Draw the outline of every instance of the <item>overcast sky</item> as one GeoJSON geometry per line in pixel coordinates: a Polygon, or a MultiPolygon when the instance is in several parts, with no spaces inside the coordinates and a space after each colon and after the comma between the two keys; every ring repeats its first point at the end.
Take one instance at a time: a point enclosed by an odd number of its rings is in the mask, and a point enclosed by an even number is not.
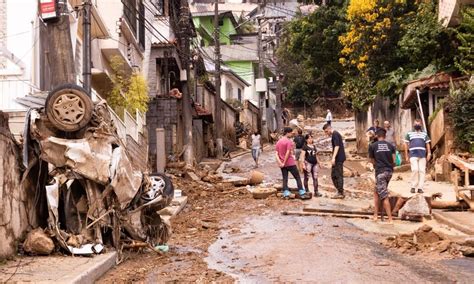
{"type": "Polygon", "coordinates": [[[34,28],[32,22],[34,21],[37,9],[37,0],[7,0],[7,45],[10,52],[23,61],[27,68],[26,71],[29,77],[29,68],[31,64],[31,56],[33,52],[32,46],[34,42],[33,37],[33,32],[34,28]]]}

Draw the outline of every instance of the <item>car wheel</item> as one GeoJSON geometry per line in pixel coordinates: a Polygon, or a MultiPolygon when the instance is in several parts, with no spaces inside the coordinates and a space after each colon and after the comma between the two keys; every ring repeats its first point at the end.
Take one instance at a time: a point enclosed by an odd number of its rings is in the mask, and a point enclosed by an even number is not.
{"type": "Polygon", "coordinates": [[[154,173],[149,175],[149,179],[151,184],[147,191],[142,193],[141,197],[143,202],[148,202],[152,200],[161,195],[166,201],[164,206],[168,206],[174,194],[174,187],[172,183],[171,179],[164,174],[160,173],[154,173]]]}
{"type": "Polygon", "coordinates": [[[50,92],[47,98],[45,107],[47,116],[49,120],[57,129],[68,132],[72,132],[77,131],[85,127],[91,120],[93,109],[93,103],[91,99],[87,94],[86,90],[77,85],[71,84],[65,84],[56,88],[50,92]]]}

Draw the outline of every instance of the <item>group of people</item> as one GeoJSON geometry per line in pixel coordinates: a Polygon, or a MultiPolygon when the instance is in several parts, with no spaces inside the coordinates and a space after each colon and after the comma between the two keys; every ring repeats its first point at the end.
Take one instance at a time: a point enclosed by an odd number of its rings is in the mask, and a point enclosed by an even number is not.
{"type": "MultiPolygon", "coordinates": [[[[284,136],[276,143],[275,152],[276,161],[282,172],[283,184],[283,198],[289,198],[291,194],[288,185],[288,177],[290,173],[296,181],[298,189],[298,197],[302,199],[307,199],[311,197],[309,193],[309,180],[313,179],[313,197],[320,197],[322,196],[318,189],[318,173],[321,163],[317,154],[318,152],[311,133],[304,135],[302,129],[294,130],[289,127],[284,127],[283,132],[284,136]],[[302,183],[300,175],[301,170],[304,175],[302,183]]],[[[343,168],[343,164],[346,159],[343,140],[341,134],[332,129],[331,125],[326,123],[323,128],[324,132],[331,137],[332,144],[331,175],[332,180],[337,190],[337,194],[333,198],[344,199],[343,168]]]]}
{"type": "MultiPolygon", "coordinates": [[[[298,128],[284,127],[282,136],[275,145],[275,156],[277,163],[281,170],[283,181],[283,198],[289,198],[291,194],[288,185],[289,173],[295,178],[298,189],[298,198],[307,199],[311,197],[309,193],[309,180],[313,179],[313,196],[320,198],[321,194],[318,190],[318,172],[321,164],[313,137],[311,133],[304,135],[302,129],[298,128]],[[300,172],[303,172],[303,182],[301,181],[300,172]]],[[[369,160],[374,166],[376,183],[374,193],[374,219],[376,221],[380,203],[388,216],[389,223],[393,222],[392,217],[393,213],[389,201],[388,185],[392,177],[395,165],[397,152],[396,147],[395,132],[389,121],[384,121],[383,127],[379,127],[379,120],[374,120],[373,125],[366,131],[369,142],[368,156],[369,160]]],[[[413,130],[408,132],[404,138],[404,156],[406,161],[410,162],[412,174],[410,193],[423,193],[427,161],[431,159],[430,137],[423,129],[421,119],[416,119],[413,126],[413,130]]],[[[332,118],[332,113],[328,110],[326,119],[326,123],[323,127],[325,134],[331,138],[332,149],[331,160],[331,178],[337,192],[332,198],[341,199],[345,198],[344,191],[343,166],[346,159],[343,139],[340,133],[332,128],[331,124],[332,118]]],[[[258,168],[258,160],[262,149],[260,136],[257,132],[252,135],[252,155],[258,168]]]]}
{"type": "MultiPolygon", "coordinates": [[[[388,197],[388,185],[393,174],[396,158],[396,149],[394,137],[394,132],[388,121],[384,121],[384,128],[378,127],[378,120],[375,120],[373,126],[367,130],[369,140],[369,149],[368,156],[375,169],[376,185],[374,193],[374,220],[377,220],[377,215],[379,211],[379,202],[381,201],[385,211],[388,216],[388,222],[393,224],[392,216],[392,212],[388,197]]],[[[423,193],[423,188],[425,179],[426,165],[431,158],[430,139],[428,135],[423,129],[421,120],[416,119],[413,126],[413,130],[407,133],[404,139],[404,144],[405,160],[410,162],[412,174],[410,193],[423,193]]]]}

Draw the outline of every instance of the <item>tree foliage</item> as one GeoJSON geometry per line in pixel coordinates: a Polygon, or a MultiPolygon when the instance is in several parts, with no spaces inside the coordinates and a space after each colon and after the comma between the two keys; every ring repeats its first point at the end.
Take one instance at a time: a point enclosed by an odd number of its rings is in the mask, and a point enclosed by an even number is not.
{"type": "Polygon", "coordinates": [[[466,7],[462,13],[462,20],[461,24],[457,30],[457,38],[459,42],[459,48],[458,46],[459,53],[455,59],[455,63],[457,68],[464,73],[470,75],[473,73],[474,67],[474,47],[473,49],[474,41],[474,7],[466,7]]]}
{"type": "Polygon", "coordinates": [[[470,84],[469,86],[452,91],[449,97],[445,102],[445,108],[453,123],[457,146],[461,149],[468,150],[474,154],[474,86],[470,84]]]}
{"type": "Polygon", "coordinates": [[[354,107],[361,109],[371,103],[375,96],[380,95],[388,97],[394,100],[401,94],[406,80],[429,66],[435,66],[437,70],[445,70],[453,67],[453,60],[455,47],[451,30],[443,27],[438,21],[437,17],[436,4],[431,1],[397,0],[351,0],[347,10],[347,18],[349,25],[348,32],[339,38],[344,47],[341,52],[340,62],[344,65],[346,74],[344,88],[344,92],[351,100],[354,107]]]}
{"type": "Polygon", "coordinates": [[[108,95],[108,103],[117,114],[122,117],[125,109],[130,113],[134,114],[137,109],[143,113],[147,111],[148,107],[148,99],[149,101],[147,83],[144,77],[136,71],[131,74],[127,74],[125,70],[125,62],[120,57],[116,56],[112,58],[110,65],[113,72],[111,76],[113,86],[108,95]]]}
{"type": "Polygon", "coordinates": [[[341,5],[320,6],[314,13],[307,16],[300,16],[288,24],[285,28],[287,32],[282,37],[281,44],[277,52],[280,70],[284,75],[284,83],[287,87],[288,99],[294,102],[300,102],[312,103],[317,97],[321,95],[338,91],[342,84],[343,74],[343,70],[342,66],[338,61],[339,54],[342,46],[337,40],[339,36],[345,32],[345,24],[344,13],[341,5]]]}

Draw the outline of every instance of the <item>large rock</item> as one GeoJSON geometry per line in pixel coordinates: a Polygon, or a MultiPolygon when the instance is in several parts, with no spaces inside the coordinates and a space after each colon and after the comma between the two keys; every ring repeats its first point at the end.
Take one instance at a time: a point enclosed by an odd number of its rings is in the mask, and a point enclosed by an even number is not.
{"type": "Polygon", "coordinates": [[[421,217],[425,216],[430,215],[430,211],[429,206],[426,200],[422,194],[416,194],[416,195],[409,199],[401,209],[400,208],[399,214],[402,218],[403,219],[412,219],[409,217],[421,217]]]}
{"type": "Polygon", "coordinates": [[[28,234],[23,246],[23,249],[28,253],[38,255],[48,255],[52,253],[54,249],[54,242],[41,228],[37,228],[30,232],[28,234]]]}

